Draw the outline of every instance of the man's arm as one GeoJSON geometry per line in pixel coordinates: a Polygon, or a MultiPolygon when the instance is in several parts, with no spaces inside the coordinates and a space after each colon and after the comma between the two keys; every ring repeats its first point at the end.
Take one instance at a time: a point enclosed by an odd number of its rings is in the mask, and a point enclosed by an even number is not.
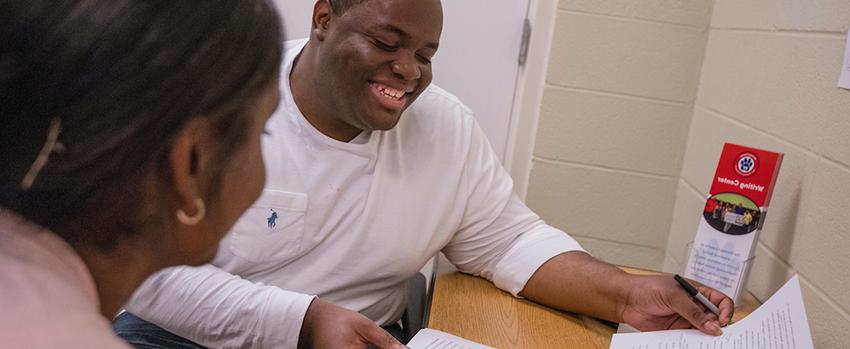
{"type": "Polygon", "coordinates": [[[210,265],[195,268],[181,267],[167,269],[149,278],[136,292],[126,307],[128,311],[175,334],[211,348],[266,348],[361,347],[372,344],[380,348],[405,348],[389,334],[363,315],[328,303],[312,296],[286,291],[279,288],[251,282],[210,265]]]}
{"type": "Polygon", "coordinates": [[[491,281],[498,287],[515,295],[522,291],[532,274],[548,260],[566,251],[584,251],[578,242],[562,232],[547,225],[514,194],[512,180],[500,162],[472,115],[468,114],[459,118],[466,133],[467,147],[465,157],[456,160],[463,162],[462,185],[458,193],[466,203],[463,216],[458,228],[443,250],[447,258],[463,272],[481,276],[491,281]]]}
{"type": "Polygon", "coordinates": [[[718,324],[715,315],[706,313],[670,276],[632,276],[585,253],[577,242],[566,234],[546,224],[513,194],[512,182],[475,121],[470,118],[469,148],[464,161],[464,176],[467,205],[459,229],[443,251],[446,255],[461,271],[485,277],[504,290],[558,309],[584,313],[618,322],[626,322],[639,329],[687,328],[692,323],[703,332],[716,333],[714,325],[727,324],[732,314],[732,301],[717,291],[701,286],[700,291],[721,308],[721,318],[718,324]]]}
{"type": "Polygon", "coordinates": [[[211,265],[199,267],[181,267],[169,268],[150,277],[135,293],[126,307],[128,311],[173,333],[205,346],[220,348],[265,347],[295,348],[304,316],[314,297],[282,290],[278,288],[248,281],[211,265]]]}
{"type": "Polygon", "coordinates": [[[544,263],[529,280],[520,295],[539,303],[555,308],[589,315],[599,318],[617,322],[625,322],[640,330],[653,330],[694,327],[708,334],[719,334],[721,326],[728,324],[734,311],[733,301],[718,291],[700,285],[700,291],[721,309],[720,318],[706,310],[694,300],[669,275],[643,276],[631,275],[612,265],[598,260],[583,252],[568,252],[559,255],[544,263]]]}

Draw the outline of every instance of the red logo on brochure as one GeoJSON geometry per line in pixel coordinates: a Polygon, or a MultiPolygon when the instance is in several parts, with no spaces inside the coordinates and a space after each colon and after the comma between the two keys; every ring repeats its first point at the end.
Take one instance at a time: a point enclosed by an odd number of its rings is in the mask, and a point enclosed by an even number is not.
{"type": "Polygon", "coordinates": [[[783,156],[782,154],[734,144],[724,144],[709,194],[713,196],[723,193],[733,193],[738,194],[752,201],[755,208],[765,207],[769,205],[770,196],[783,156]]]}
{"type": "Polygon", "coordinates": [[[752,153],[747,152],[739,155],[736,160],[735,167],[735,171],[740,175],[744,177],[748,177],[752,175],[756,170],[758,166],[758,158],[752,153]]]}

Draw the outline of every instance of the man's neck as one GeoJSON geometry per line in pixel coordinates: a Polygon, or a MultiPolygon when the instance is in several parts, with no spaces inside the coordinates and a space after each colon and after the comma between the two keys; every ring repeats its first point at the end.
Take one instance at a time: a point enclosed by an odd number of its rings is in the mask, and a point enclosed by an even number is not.
{"type": "Polygon", "coordinates": [[[316,51],[315,43],[311,40],[306,45],[302,51],[293,62],[292,70],[289,77],[287,77],[293,97],[297,107],[309,123],[323,134],[338,141],[349,142],[363,131],[344,122],[337,117],[338,113],[327,103],[323,103],[323,99],[329,95],[324,86],[318,86],[320,82],[317,72],[316,51]]]}

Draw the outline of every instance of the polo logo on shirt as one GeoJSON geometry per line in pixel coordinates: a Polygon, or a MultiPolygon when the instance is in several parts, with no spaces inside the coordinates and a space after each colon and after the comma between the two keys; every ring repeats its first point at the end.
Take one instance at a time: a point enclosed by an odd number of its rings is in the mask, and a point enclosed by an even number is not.
{"type": "Polygon", "coordinates": [[[272,209],[269,210],[272,212],[270,216],[267,219],[268,226],[270,229],[275,227],[276,225],[276,221],[278,217],[277,213],[272,209]]]}

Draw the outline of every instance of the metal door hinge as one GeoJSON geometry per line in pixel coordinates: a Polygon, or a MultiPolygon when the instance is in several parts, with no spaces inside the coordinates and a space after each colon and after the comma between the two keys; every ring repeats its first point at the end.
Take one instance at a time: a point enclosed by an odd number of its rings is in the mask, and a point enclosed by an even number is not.
{"type": "Polygon", "coordinates": [[[518,60],[520,66],[524,66],[527,60],[529,45],[530,37],[532,29],[530,19],[526,18],[523,23],[523,27],[522,38],[518,60]]]}

